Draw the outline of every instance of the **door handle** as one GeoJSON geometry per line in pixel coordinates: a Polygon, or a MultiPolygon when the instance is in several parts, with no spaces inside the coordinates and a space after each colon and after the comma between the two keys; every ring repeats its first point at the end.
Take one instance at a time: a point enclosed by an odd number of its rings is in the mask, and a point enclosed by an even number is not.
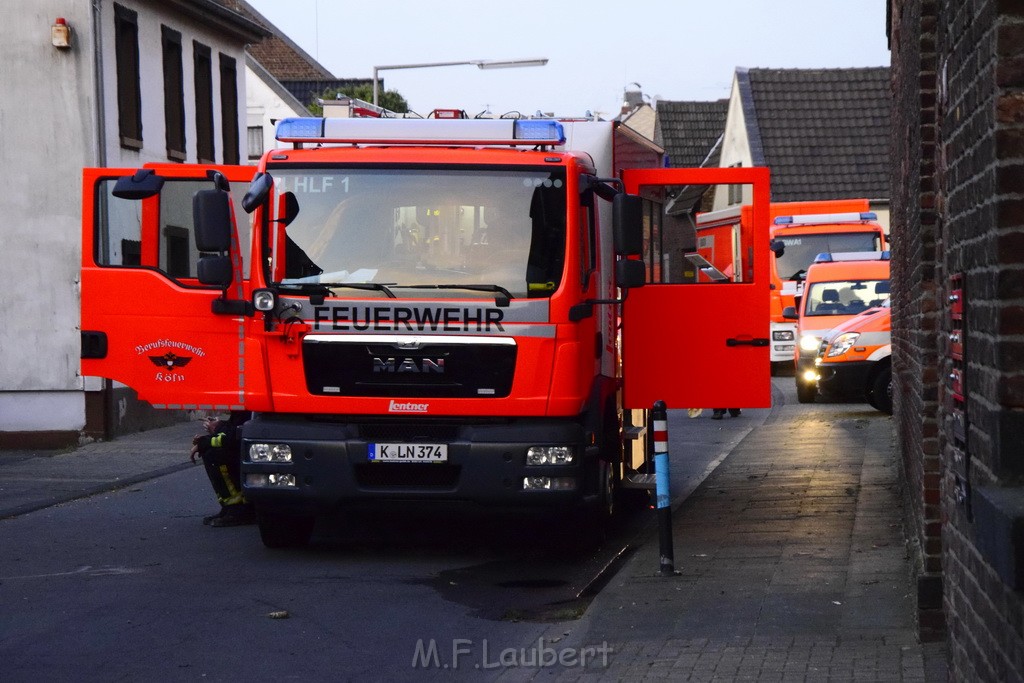
{"type": "Polygon", "coordinates": [[[730,347],[741,346],[745,345],[757,347],[767,347],[769,344],[769,339],[765,338],[748,338],[746,339],[726,338],[726,345],[730,347]]]}

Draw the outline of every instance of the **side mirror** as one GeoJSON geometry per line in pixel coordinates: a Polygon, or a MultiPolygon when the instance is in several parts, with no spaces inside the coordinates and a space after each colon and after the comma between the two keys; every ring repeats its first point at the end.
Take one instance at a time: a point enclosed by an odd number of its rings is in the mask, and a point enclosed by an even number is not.
{"type": "Polygon", "coordinates": [[[273,185],[273,178],[267,173],[259,173],[254,178],[248,190],[243,197],[241,203],[243,210],[247,213],[251,213],[259,206],[265,202],[273,185]]]}
{"type": "Polygon", "coordinates": [[[641,255],[643,247],[643,201],[639,196],[623,194],[617,194],[613,200],[613,233],[614,249],[617,255],[641,255]]]}
{"type": "Polygon", "coordinates": [[[621,288],[625,289],[641,287],[645,284],[646,274],[644,262],[640,260],[635,260],[619,259],[615,265],[616,285],[621,288]]]}
{"type": "Polygon", "coordinates": [[[220,190],[202,190],[195,193],[193,197],[193,217],[196,246],[200,252],[225,252],[230,249],[231,239],[231,220],[230,199],[228,194],[220,190]]]}
{"type": "Polygon", "coordinates": [[[783,256],[785,251],[785,245],[783,241],[777,239],[775,240],[771,240],[770,245],[771,250],[775,255],[777,259],[783,256]]]}
{"type": "Polygon", "coordinates": [[[782,318],[789,320],[798,320],[799,318],[796,308],[792,306],[788,306],[783,308],[782,313],[782,318]]]}
{"type": "Polygon", "coordinates": [[[140,169],[131,176],[123,176],[118,179],[112,191],[113,196],[123,199],[132,200],[142,200],[159,194],[164,182],[164,178],[155,174],[152,169],[140,169]]]}
{"type": "Polygon", "coordinates": [[[197,277],[200,283],[207,285],[211,285],[221,287],[226,287],[232,283],[232,266],[230,256],[202,256],[197,263],[197,277]]]}

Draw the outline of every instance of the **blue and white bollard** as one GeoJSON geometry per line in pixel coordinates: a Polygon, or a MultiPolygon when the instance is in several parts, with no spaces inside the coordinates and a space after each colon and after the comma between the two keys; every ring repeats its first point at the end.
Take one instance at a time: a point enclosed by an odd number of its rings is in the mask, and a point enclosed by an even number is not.
{"type": "Polygon", "coordinates": [[[654,458],[656,493],[656,507],[658,514],[660,550],[660,576],[675,576],[672,532],[668,445],[666,404],[661,400],[654,403],[652,414],[654,458]]]}

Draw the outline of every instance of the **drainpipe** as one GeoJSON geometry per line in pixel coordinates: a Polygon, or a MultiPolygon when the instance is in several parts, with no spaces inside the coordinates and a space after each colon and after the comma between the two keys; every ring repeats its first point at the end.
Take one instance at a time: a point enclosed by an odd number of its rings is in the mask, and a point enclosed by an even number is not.
{"type": "Polygon", "coordinates": [[[105,106],[103,80],[103,71],[101,9],[102,0],[92,0],[92,23],[94,66],[94,82],[95,112],[97,124],[96,133],[96,167],[105,167],[107,163],[105,125],[105,106]]]}

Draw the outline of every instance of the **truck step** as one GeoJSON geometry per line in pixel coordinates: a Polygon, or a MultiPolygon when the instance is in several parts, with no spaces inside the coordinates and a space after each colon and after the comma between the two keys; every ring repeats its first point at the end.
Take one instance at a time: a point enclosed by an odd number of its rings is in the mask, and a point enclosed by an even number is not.
{"type": "Polygon", "coordinates": [[[656,474],[645,474],[632,472],[627,474],[620,484],[623,488],[630,489],[644,489],[653,490],[656,486],[656,474]]]}
{"type": "Polygon", "coordinates": [[[623,431],[623,436],[625,440],[635,440],[642,439],[645,435],[647,430],[646,426],[632,426],[623,431]]]}

